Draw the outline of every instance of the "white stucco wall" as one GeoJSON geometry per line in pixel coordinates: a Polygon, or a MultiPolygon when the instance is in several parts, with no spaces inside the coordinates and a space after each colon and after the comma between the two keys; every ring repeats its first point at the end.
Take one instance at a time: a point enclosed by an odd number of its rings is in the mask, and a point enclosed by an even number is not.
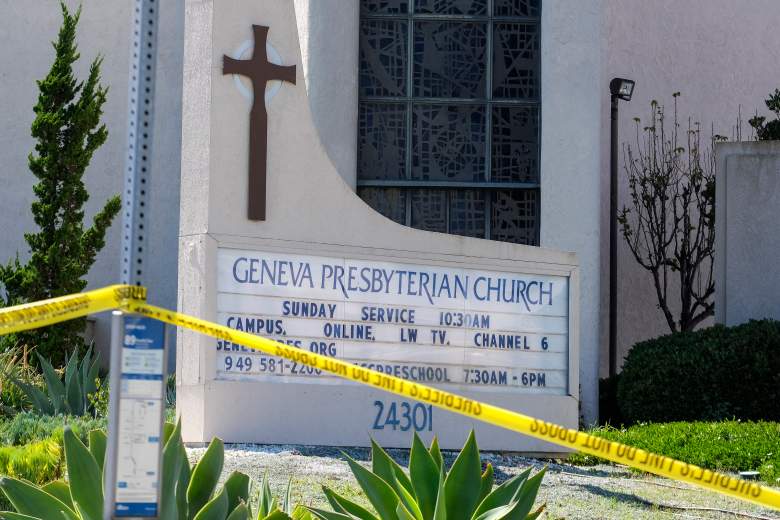
{"type": "Polygon", "coordinates": [[[307,90],[315,123],[320,131],[320,137],[337,170],[347,184],[354,188],[356,184],[357,153],[356,149],[357,137],[358,89],[359,11],[356,1],[334,0],[294,0],[307,90]]]}
{"type": "MultiPolygon", "coordinates": [[[[780,37],[776,23],[780,16],[780,3],[775,0],[755,0],[747,3],[730,0],[604,0],[605,37],[604,42],[605,70],[600,92],[602,135],[602,191],[608,193],[609,169],[609,80],[615,76],[636,79],[637,85],[633,100],[620,106],[620,141],[632,140],[635,136],[634,117],[648,118],[650,101],[654,99],[671,106],[672,94],[679,90],[681,115],[694,117],[707,129],[714,124],[716,132],[732,139],[740,105],[744,119],[743,133],[749,135],[748,120],[756,109],[766,112],[763,100],[780,85],[776,69],[780,63],[780,37]]],[[[657,307],[651,275],[638,266],[627,247],[621,242],[619,246],[619,292],[618,319],[619,367],[629,347],[639,341],[670,332],[661,312],[657,307]]],[[[607,340],[608,276],[608,197],[601,212],[602,278],[602,306],[603,312],[601,372],[605,376],[608,370],[606,351],[607,340]]],[[[623,174],[621,157],[620,206],[629,202],[627,183],[623,174]]]]}
{"type": "Polygon", "coordinates": [[[777,225],[780,220],[780,142],[733,143],[718,144],[716,148],[718,167],[716,212],[716,321],[730,326],[737,325],[753,319],[780,319],[780,269],[777,258],[780,247],[780,235],[777,231],[777,225]]]}
{"type": "MultiPolygon", "coordinates": [[[[47,73],[54,55],[50,42],[55,39],[62,19],[57,2],[36,0],[27,2],[2,1],[0,24],[0,64],[0,112],[3,127],[0,136],[0,218],[3,239],[0,243],[0,262],[5,262],[18,252],[24,260],[28,250],[22,234],[35,230],[30,211],[35,179],[27,168],[27,155],[35,146],[29,132],[38,91],[35,82],[47,73]]],[[[161,4],[156,119],[150,211],[150,221],[155,222],[154,232],[149,234],[149,260],[146,270],[151,299],[167,306],[175,306],[179,186],[183,21],[183,0],[167,0],[161,4]]],[[[67,0],[66,4],[74,11],[82,3],[83,9],[78,31],[78,44],[82,57],[76,69],[79,77],[85,78],[91,60],[99,54],[105,57],[102,69],[103,81],[110,89],[103,119],[109,129],[109,137],[105,145],[96,153],[84,179],[91,195],[85,209],[89,220],[108,197],[120,193],[127,143],[127,102],[132,2],[124,0],[67,0]]],[[[100,254],[88,278],[91,288],[118,283],[119,277],[121,216],[109,231],[105,249],[100,254]]],[[[108,330],[107,317],[100,317],[96,331],[99,344],[105,343],[108,330]]]]}
{"type": "Polygon", "coordinates": [[[597,102],[601,71],[600,51],[602,27],[601,0],[581,0],[575,3],[568,0],[545,0],[542,11],[542,88],[541,191],[541,246],[576,252],[580,262],[581,276],[580,310],[581,314],[580,353],[581,416],[588,425],[598,418],[599,316],[599,294],[602,287],[599,270],[599,244],[601,232],[598,219],[599,208],[602,202],[599,186],[599,144],[601,140],[597,102]]]}

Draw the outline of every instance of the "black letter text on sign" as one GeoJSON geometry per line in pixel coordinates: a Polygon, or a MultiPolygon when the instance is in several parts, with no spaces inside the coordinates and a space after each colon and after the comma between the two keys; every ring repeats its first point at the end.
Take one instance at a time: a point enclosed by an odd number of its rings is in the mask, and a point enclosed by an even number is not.
{"type": "Polygon", "coordinates": [[[223,74],[234,74],[246,76],[253,82],[254,100],[250,115],[248,210],[248,219],[255,221],[266,221],[266,195],[268,119],[264,95],[267,82],[277,80],[296,84],[296,66],[283,66],[274,64],[268,61],[266,46],[269,27],[253,25],[254,38],[255,44],[252,60],[237,60],[225,55],[223,65],[223,74]]]}

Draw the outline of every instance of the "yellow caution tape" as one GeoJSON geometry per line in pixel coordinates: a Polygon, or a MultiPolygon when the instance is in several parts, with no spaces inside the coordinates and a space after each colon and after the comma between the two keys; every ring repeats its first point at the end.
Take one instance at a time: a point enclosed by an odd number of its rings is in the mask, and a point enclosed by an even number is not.
{"type": "Polygon", "coordinates": [[[355,365],[347,362],[303,350],[244,332],[143,303],[130,301],[126,307],[128,311],[136,313],[260,351],[334,374],[340,377],[433,405],[437,407],[562,446],[679,481],[687,482],[696,486],[764,506],[780,509],[780,491],[663,456],[550,423],[528,416],[355,365]]]}
{"type": "Polygon", "coordinates": [[[340,377],[433,405],[440,408],[514,431],[564,447],[593,455],[651,473],[761,505],[780,510],[780,491],[754,482],[750,482],[601,438],[424,385],[419,384],[322,355],[302,350],[264,338],[175,312],[146,304],[146,288],[117,285],[94,291],[0,310],[0,335],[46,326],[94,313],[118,308],[198,332],[335,374],[340,377]]]}
{"type": "Polygon", "coordinates": [[[146,288],[126,285],[116,285],[101,289],[74,295],[66,296],[23,305],[0,309],[0,335],[23,331],[46,326],[104,311],[112,310],[123,306],[129,301],[146,301],[146,288]]]}

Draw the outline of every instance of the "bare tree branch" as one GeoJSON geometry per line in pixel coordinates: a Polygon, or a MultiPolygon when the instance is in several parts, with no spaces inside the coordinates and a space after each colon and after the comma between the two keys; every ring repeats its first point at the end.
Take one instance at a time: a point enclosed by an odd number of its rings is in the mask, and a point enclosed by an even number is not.
{"type": "Polygon", "coordinates": [[[652,274],[658,304],[672,332],[692,330],[705,319],[714,314],[714,279],[713,275],[715,166],[713,143],[725,139],[712,132],[706,149],[702,149],[700,124],[688,118],[686,132],[681,136],[678,114],[678,101],[679,93],[675,93],[672,123],[667,121],[664,108],[655,101],[651,103],[650,125],[642,127],[640,119],[636,119],[636,146],[624,145],[624,167],[628,177],[631,203],[629,207],[624,207],[618,219],[624,238],[636,261],[652,274]],[[669,290],[672,277],[678,280],[679,316],[672,314],[669,290]]]}

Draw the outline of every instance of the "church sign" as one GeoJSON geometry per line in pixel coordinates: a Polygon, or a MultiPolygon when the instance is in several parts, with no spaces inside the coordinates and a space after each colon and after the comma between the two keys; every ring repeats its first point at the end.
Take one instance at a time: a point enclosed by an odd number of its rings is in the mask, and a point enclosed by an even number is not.
{"type": "MultiPolygon", "coordinates": [[[[568,387],[568,284],[566,278],[325,257],[277,254],[223,249],[218,254],[218,286],[217,306],[219,322],[231,328],[263,335],[296,347],[340,359],[395,376],[421,383],[500,388],[523,394],[566,394],[568,387]]],[[[304,384],[337,383],[333,376],[227,342],[217,341],[217,379],[244,381],[274,381],[282,385],[293,380],[304,384]]],[[[425,412],[419,422],[386,422],[381,401],[363,404],[376,407],[377,417],[363,429],[431,430],[433,423],[430,410],[425,412]]]]}
{"type": "MultiPolygon", "coordinates": [[[[579,406],[578,265],[573,253],[416,230],[392,222],[364,203],[336,170],[324,150],[309,107],[303,72],[294,1],[280,0],[206,1],[186,11],[181,214],[179,253],[179,311],[317,353],[571,427],[577,427],[579,406]]],[[[415,431],[428,443],[437,434],[443,449],[460,448],[472,428],[484,449],[560,453],[555,446],[376,389],[353,383],[296,363],[191,332],[179,331],[177,339],[177,404],[185,442],[204,443],[216,435],[228,442],[346,446],[366,446],[372,437],[386,447],[408,447],[415,431]]]]}

